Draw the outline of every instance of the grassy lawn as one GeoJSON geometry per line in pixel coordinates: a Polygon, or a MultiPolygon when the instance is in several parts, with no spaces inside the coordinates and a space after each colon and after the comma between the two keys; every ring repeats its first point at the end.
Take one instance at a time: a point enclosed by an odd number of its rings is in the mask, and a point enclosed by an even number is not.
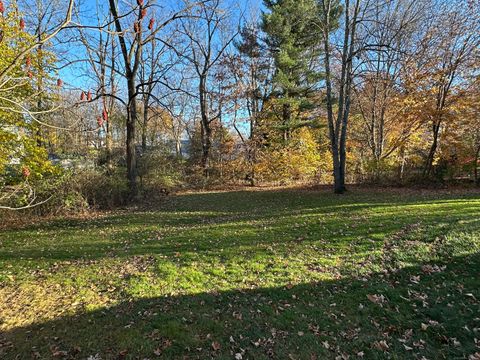
{"type": "Polygon", "coordinates": [[[83,220],[60,220],[0,232],[0,359],[56,358],[101,359],[270,359],[385,359],[480,359],[480,193],[367,190],[355,189],[343,197],[321,190],[246,191],[185,194],[171,197],[157,210],[116,213],[83,220]]]}

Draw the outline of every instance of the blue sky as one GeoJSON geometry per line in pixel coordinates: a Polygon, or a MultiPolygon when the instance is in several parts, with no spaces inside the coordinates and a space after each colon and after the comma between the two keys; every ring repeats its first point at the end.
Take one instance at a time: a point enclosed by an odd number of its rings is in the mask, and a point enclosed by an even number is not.
{"type": "MultiPolygon", "coordinates": [[[[90,82],[88,75],[87,66],[78,64],[74,66],[69,66],[60,71],[60,75],[69,87],[76,88],[87,88],[90,82]]],[[[108,10],[108,0],[80,0],[80,4],[79,8],[81,17],[81,24],[86,25],[91,24],[96,25],[97,21],[97,8],[100,7],[106,13],[108,10]]],[[[224,0],[228,8],[233,9],[238,9],[238,13],[242,12],[246,14],[259,14],[262,6],[262,0],[224,0]]],[[[164,8],[166,14],[179,7],[183,2],[179,0],[153,0],[151,2],[156,4],[155,13],[162,13],[161,9],[164,8]]],[[[74,57],[85,58],[84,50],[81,44],[69,44],[67,49],[65,49],[69,57],[74,57]]],[[[158,15],[160,18],[162,15],[158,15]]]]}

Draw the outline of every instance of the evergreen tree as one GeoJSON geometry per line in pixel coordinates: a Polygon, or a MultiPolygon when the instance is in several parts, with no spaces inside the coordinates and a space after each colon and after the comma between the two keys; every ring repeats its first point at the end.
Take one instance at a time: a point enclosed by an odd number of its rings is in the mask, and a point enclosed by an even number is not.
{"type": "Polygon", "coordinates": [[[282,130],[284,140],[288,140],[292,130],[306,124],[306,120],[301,118],[301,113],[312,106],[311,97],[318,89],[319,82],[322,78],[322,72],[319,65],[319,56],[321,55],[319,37],[316,30],[319,19],[319,10],[315,0],[264,0],[267,11],[263,13],[262,28],[266,35],[265,41],[274,59],[275,66],[273,98],[277,100],[277,111],[282,123],[277,127],[282,130]]]}

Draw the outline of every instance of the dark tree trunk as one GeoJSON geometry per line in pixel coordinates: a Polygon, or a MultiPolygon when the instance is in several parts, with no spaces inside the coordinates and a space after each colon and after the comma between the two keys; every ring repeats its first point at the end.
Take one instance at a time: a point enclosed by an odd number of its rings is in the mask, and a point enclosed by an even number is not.
{"type": "Polygon", "coordinates": [[[351,89],[354,76],[352,66],[354,51],[356,26],[360,7],[360,0],[355,0],[354,11],[350,19],[350,0],[345,1],[345,24],[342,54],[341,76],[339,81],[338,100],[336,100],[337,112],[335,118],[333,109],[334,99],[332,88],[332,77],[330,65],[330,37],[331,23],[330,19],[332,2],[322,2],[323,6],[323,11],[326,16],[324,26],[323,38],[325,55],[324,58],[326,83],[327,107],[329,135],[333,160],[334,186],[334,193],[341,194],[346,191],[345,179],[346,173],[346,156],[347,130],[350,107],[350,101],[351,89]]]}
{"type": "Polygon", "coordinates": [[[436,122],[438,123],[433,124],[433,139],[425,165],[423,173],[423,177],[427,177],[431,176],[433,168],[433,164],[435,157],[436,151],[438,147],[438,142],[440,126],[440,122],[436,122]]]}
{"type": "Polygon", "coordinates": [[[338,149],[337,147],[333,148],[332,147],[333,163],[334,185],[334,191],[336,194],[340,194],[344,193],[345,189],[344,182],[342,178],[341,162],[340,159],[338,149]]]}
{"type": "Polygon", "coordinates": [[[205,179],[208,179],[210,175],[210,153],[212,141],[211,140],[211,131],[209,125],[208,125],[203,128],[202,129],[202,156],[201,163],[205,179]]]}
{"type": "MultiPolygon", "coordinates": [[[[134,52],[128,50],[126,42],[117,9],[115,0],[109,0],[110,11],[114,20],[115,26],[118,33],[118,37],[125,67],[125,77],[127,81],[128,102],[127,105],[126,136],[127,179],[129,188],[129,201],[136,197],[138,191],[137,184],[136,152],[135,147],[135,138],[137,115],[136,98],[137,94],[136,85],[136,78],[141,59],[141,52],[142,48],[141,41],[141,22],[138,23],[140,28],[135,37],[136,48],[134,52]],[[132,53],[134,59],[132,64],[132,53]]],[[[133,43],[131,46],[135,46],[133,43]]]]}
{"type": "Polygon", "coordinates": [[[208,179],[210,174],[209,164],[210,160],[210,153],[212,142],[211,138],[212,134],[211,127],[210,128],[211,122],[209,116],[209,111],[207,101],[206,78],[206,74],[200,75],[199,89],[200,100],[201,120],[201,128],[202,156],[201,163],[205,179],[208,179]]]}
{"type": "Polygon", "coordinates": [[[338,184],[335,190],[336,190],[337,193],[344,193],[346,190],[345,177],[346,179],[346,143],[347,127],[347,123],[346,120],[342,128],[340,143],[340,147],[339,170],[340,171],[338,184]]]}
{"type": "Polygon", "coordinates": [[[128,107],[128,113],[126,123],[126,130],[127,128],[126,137],[127,177],[129,188],[130,198],[134,198],[137,194],[137,174],[136,161],[135,138],[137,116],[135,80],[133,79],[127,79],[129,100],[128,107]]]}

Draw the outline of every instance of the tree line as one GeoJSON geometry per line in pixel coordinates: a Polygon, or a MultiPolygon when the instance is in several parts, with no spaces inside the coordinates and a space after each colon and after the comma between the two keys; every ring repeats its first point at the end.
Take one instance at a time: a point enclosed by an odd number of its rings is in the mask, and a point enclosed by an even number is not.
{"type": "Polygon", "coordinates": [[[255,185],[265,183],[312,182],[333,184],[335,193],[343,193],[348,183],[371,182],[396,183],[466,180],[479,182],[480,145],[479,86],[480,3],[476,1],[412,0],[264,0],[262,6],[228,0],[174,1],[137,0],[127,1],[87,1],[0,0],[0,172],[1,200],[7,208],[31,206],[47,200],[55,187],[87,166],[80,159],[92,161],[97,186],[120,187],[128,200],[138,197],[149,185],[159,187],[240,183],[255,185]]]}

